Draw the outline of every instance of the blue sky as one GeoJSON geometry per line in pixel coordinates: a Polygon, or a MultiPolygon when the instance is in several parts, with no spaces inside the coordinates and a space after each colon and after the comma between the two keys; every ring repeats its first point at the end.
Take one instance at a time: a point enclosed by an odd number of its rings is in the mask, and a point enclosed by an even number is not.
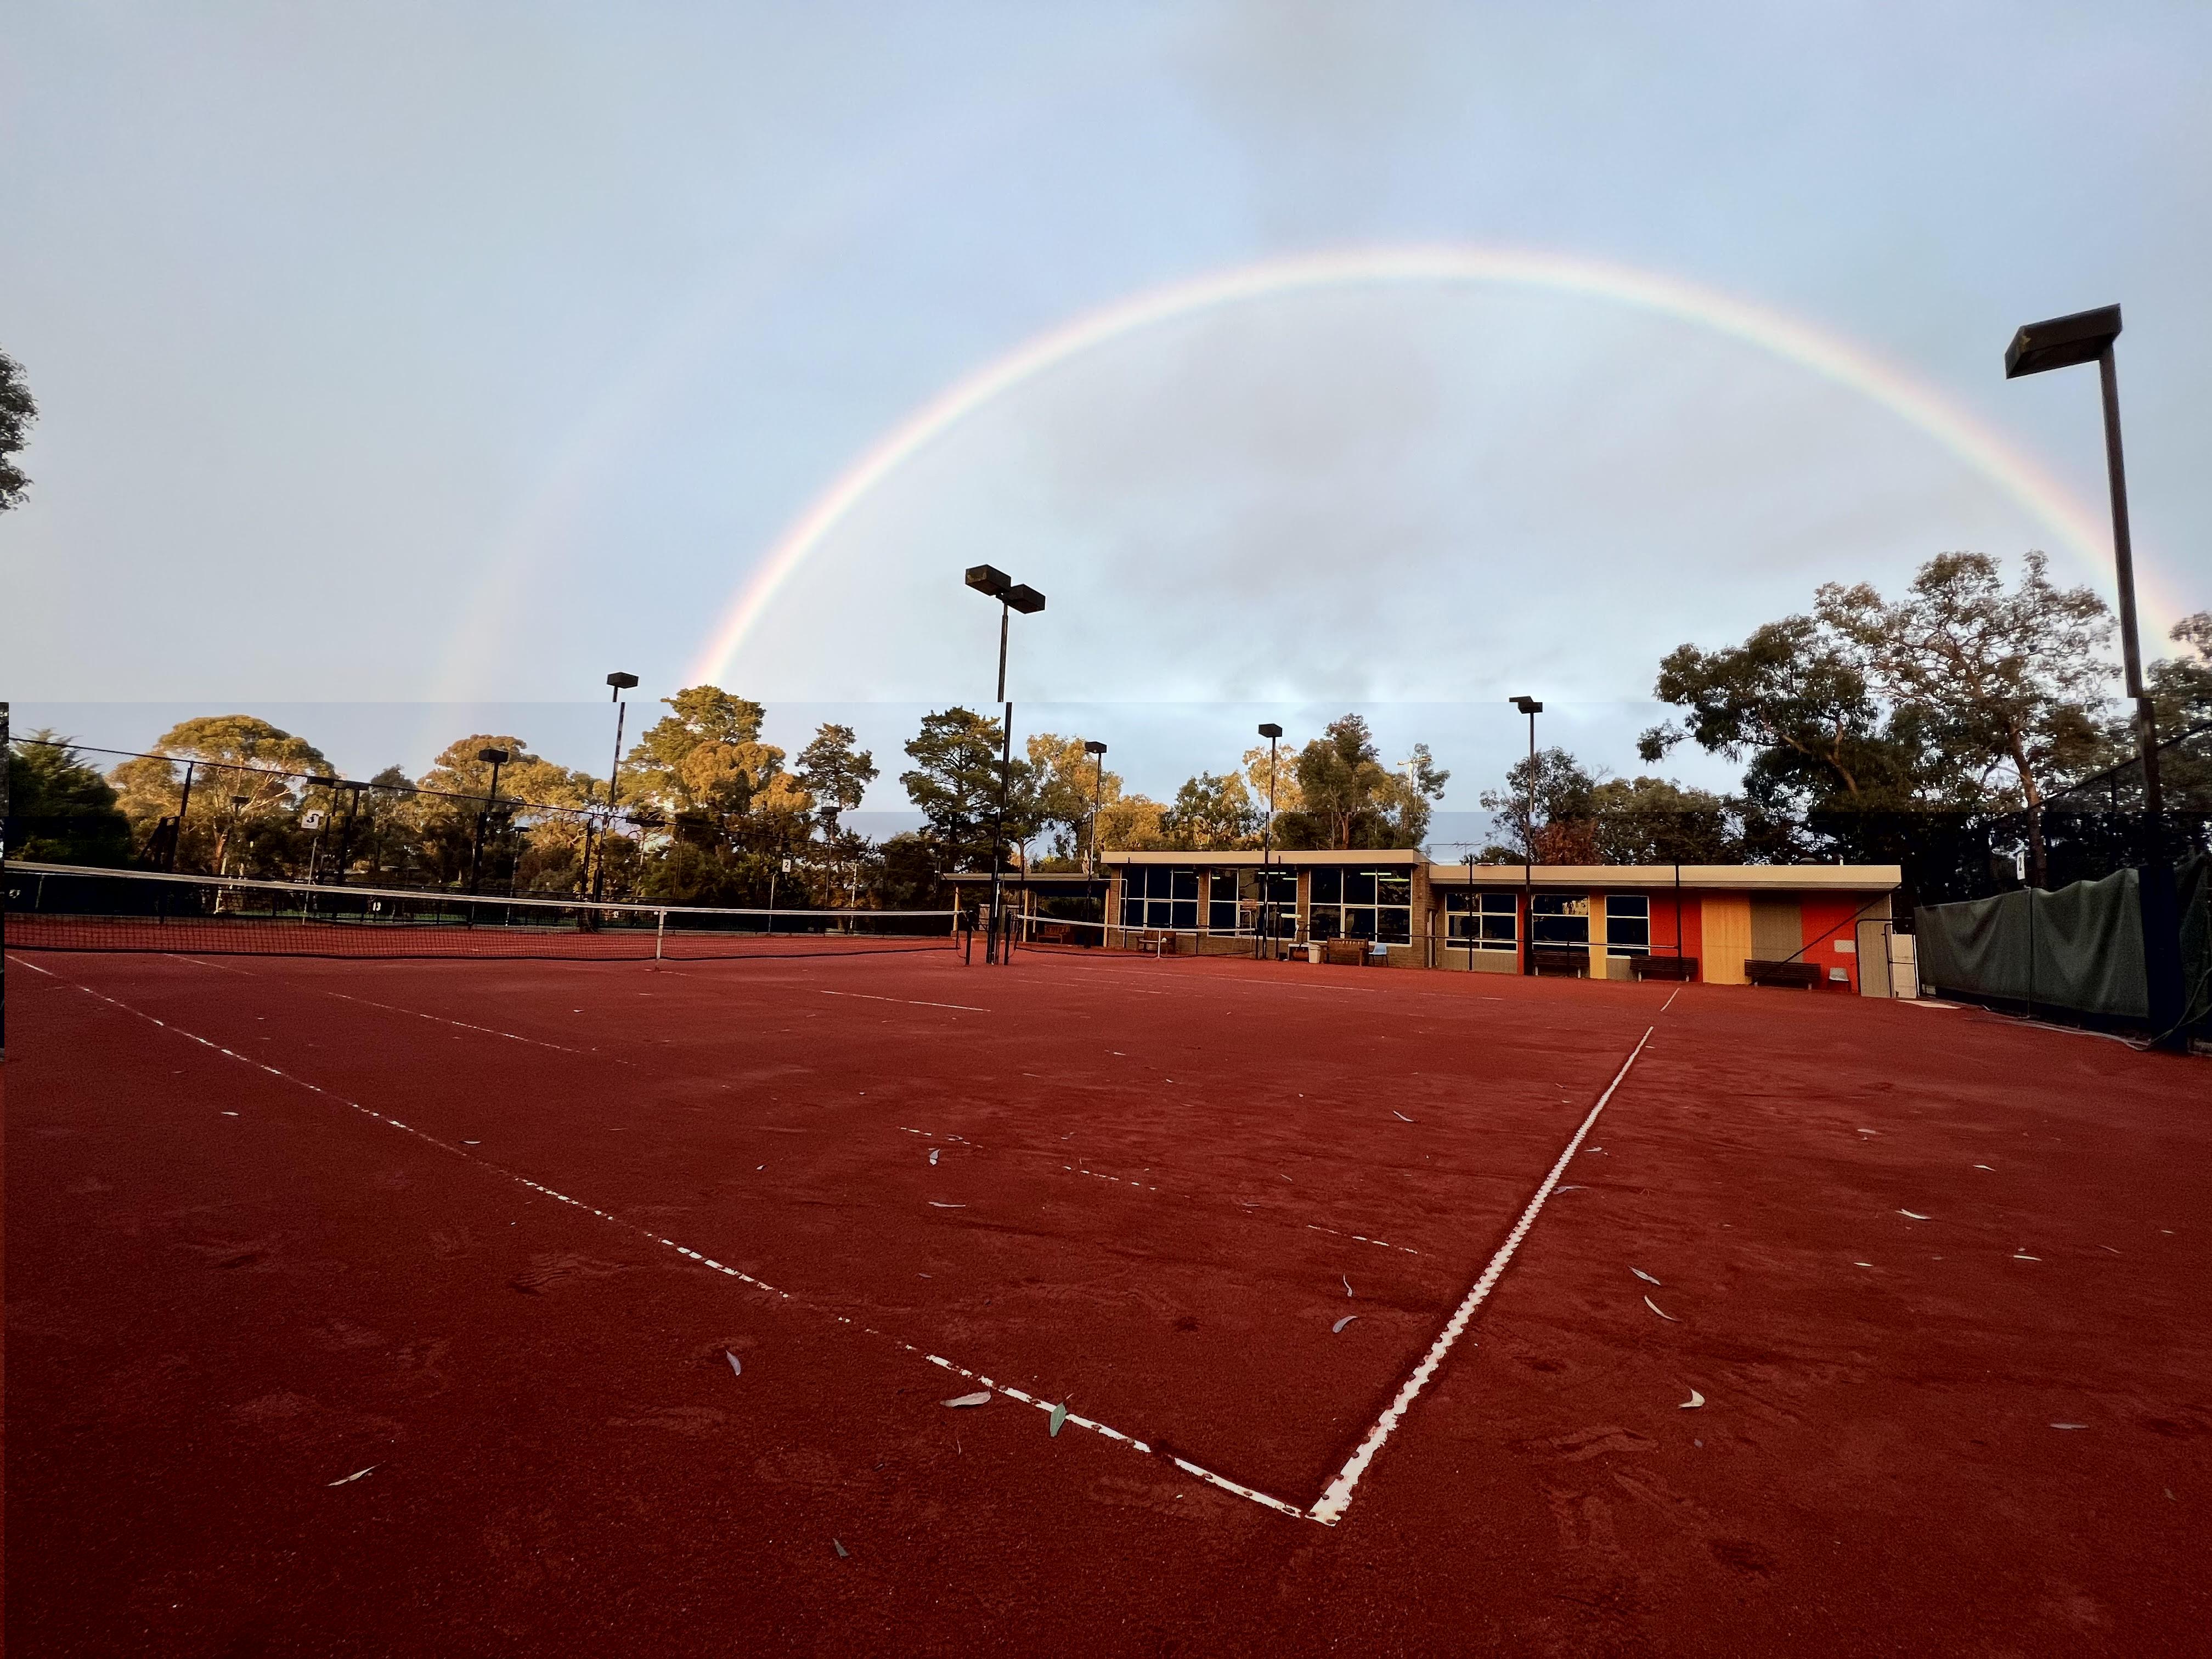
{"type": "MultiPolygon", "coordinates": [[[[2201,300],[2212,256],[2212,12],[2179,6],[1527,7],[1346,5],[17,7],[0,46],[0,337],[40,398],[29,504],[0,520],[0,695],[93,742],[143,744],[173,711],[278,710],[349,771],[423,762],[489,706],[556,759],[599,764],[609,667],[666,696],[761,555],[872,442],[949,385],[1039,334],[1146,289],[1285,254],[1415,243],[1526,248],[1610,262],[1715,289],[1860,345],[1994,428],[2038,470],[2103,513],[2094,378],[2002,380],[2000,353],[2017,322],[2118,300],[2132,505],[2154,615],[2212,607],[2212,325],[2201,300]]],[[[1368,708],[1393,753],[1425,739],[1455,775],[1448,805],[1467,809],[1524,739],[1505,695],[1544,695],[1586,761],[1627,773],[1656,659],[1685,638],[1720,644],[1839,579],[1895,583],[1934,551],[2051,547],[2061,575],[2109,582],[2008,492],[1884,408],[1737,338],[1590,298],[1530,290],[1407,289],[1282,299],[1194,318],[1093,353],[988,406],[885,481],[785,590],[729,678],[788,742],[838,711],[890,763],[871,806],[897,807],[896,750],[924,707],[988,700],[994,619],[957,572],[987,557],[1054,595],[1016,642],[1020,720],[1104,735],[1133,786],[1157,792],[1233,759],[1253,721],[1277,710],[1297,736],[1345,707],[1368,708]]],[[[1730,769],[1691,756],[1673,769],[1715,781],[1730,769]]]]}

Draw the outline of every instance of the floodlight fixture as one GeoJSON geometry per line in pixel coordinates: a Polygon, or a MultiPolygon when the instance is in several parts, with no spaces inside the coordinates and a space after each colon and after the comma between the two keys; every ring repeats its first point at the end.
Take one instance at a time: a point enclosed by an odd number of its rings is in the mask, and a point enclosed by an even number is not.
{"type": "Polygon", "coordinates": [[[614,691],[617,698],[621,690],[636,688],[639,683],[638,676],[623,672],[617,671],[608,675],[605,682],[614,691]]]}
{"type": "Polygon", "coordinates": [[[967,586],[991,598],[1004,599],[1013,584],[1006,574],[987,563],[967,568],[964,579],[967,586]]]}
{"type": "Polygon", "coordinates": [[[479,750],[477,758],[481,762],[495,765],[505,765],[511,758],[510,751],[500,748],[489,746],[479,750]]]}
{"type": "Polygon", "coordinates": [[[1272,741],[1279,740],[1283,734],[1283,728],[1279,724],[1270,722],[1260,724],[1257,728],[1257,734],[1272,741]]]}
{"type": "Polygon", "coordinates": [[[1006,604],[1014,611],[1025,615],[1034,615],[1046,608],[1046,596],[1025,584],[1017,584],[1006,589],[1002,596],[1006,604]]]}
{"type": "Polygon", "coordinates": [[[2097,361],[2109,349],[2122,329],[2121,307],[2112,305],[2021,326],[2005,353],[2006,378],[2010,379],[2097,361]]]}
{"type": "Polygon", "coordinates": [[[1513,697],[1510,701],[1519,712],[1531,716],[1544,711],[1544,703],[1534,698],[1524,695],[1513,697]]]}
{"type": "Polygon", "coordinates": [[[1108,746],[1105,743],[1095,740],[1086,740],[1084,744],[1084,750],[1086,754],[1095,757],[1102,756],[1108,752],[1108,746]]]}

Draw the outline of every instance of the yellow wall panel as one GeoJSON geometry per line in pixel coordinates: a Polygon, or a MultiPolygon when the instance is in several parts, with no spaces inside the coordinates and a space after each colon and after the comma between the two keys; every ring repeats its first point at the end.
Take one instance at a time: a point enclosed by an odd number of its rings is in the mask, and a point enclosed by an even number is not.
{"type": "Polygon", "coordinates": [[[1751,904],[1747,895],[1709,894],[1702,899],[1702,954],[1701,977],[1708,983],[1741,985],[1747,982],[1744,969],[1745,961],[1752,956],[1751,904]]]}

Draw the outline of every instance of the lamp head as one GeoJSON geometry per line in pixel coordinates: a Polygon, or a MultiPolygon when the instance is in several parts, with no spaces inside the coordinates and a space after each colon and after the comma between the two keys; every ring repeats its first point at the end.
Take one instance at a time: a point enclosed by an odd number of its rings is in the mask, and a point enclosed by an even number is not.
{"type": "Polygon", "coordinates": [[[1084,750],[1086,754],[1095,757],[1102,756],[1108,752],[1108,746],[1105,743],[1094,740],[1086,740],[1084,744],[1084,750]]]}
{"type": "Polygon", "coordinates": [[[606,678],[606,683],[618,693],[622,690],[635,688],[639,683],[638,678],[633,674],[618,671],[609,674],[606,678]]]}
{"type": "Polygon", "coordinates": [[[510,750],[495,747],[484,747],[478,751],[477,758],[481,762],[502,766],[511,759],[510,750]]]}
{"type": "Polygon", "coordinates": [[[1544,706],[1541,702],[1525,695],[1514,697],[1510,701],[1518,711],[1525,714],[1531,715],[1543,712],[1544,706]]]}
{"type": "Polygon", "coordinates": [[[2006,378],[2010,379],[2098,360],[2121,331],[2121,308],[2115,305],[2023,325],[2017,331],[2005,355],[2006,378]]]}
{"type": "Polygon", "coordinates": [[[1258,725],[1257,734],[1272,741],[1280,739],[1284,730],[1279,724],[1269,722],[1258,725]]]}
{"type": "Polygon", "coordinates": [[[1046,596],[1025,584],[1016,584],[1006,589],[1002,596],[1005,603],[1013,611],[1026,615],[1040,612],[1046,608],[1046,596]]]}
{"type": "Polygon", "coordinates": [[[987,564],[967,568],[964,579],[967,586],[993,599],[1004,599],[1012,584],[1010,578],[1004,573],[987,564]]]}

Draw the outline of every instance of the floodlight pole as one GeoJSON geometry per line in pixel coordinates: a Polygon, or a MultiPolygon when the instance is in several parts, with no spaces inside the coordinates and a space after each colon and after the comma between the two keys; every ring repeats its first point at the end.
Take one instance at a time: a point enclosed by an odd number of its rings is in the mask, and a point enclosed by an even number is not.
{"type": "Polygon", "coordinates": [[[2189,1005],[2180,950],[2179,900],[2166,836],[2154,702],[2143,683],[2113,346],[2122,326],[2121,308],[2116,305],[2021,326],[2004,357],[2008,379],[2094,361],[2099,369],[2126,694],[2136,702],[2138,750],[2142,775],[2145,845],[2140,878],[2148,1012],[2157,1046],[2185,1049],[2189,1039],[2180,1028],[2189,1005]]]}
{"type": "Polygon", "coordinates": [[[1094,805],[1091,824],[1090,854],[1086,866],[1086,876],[1095,878],[1098,864],[1099,845],[1099,822],[1103,806],[1103,757],[1108,751],[1108,745],[1103,742],[1087,739],[1084,744],[1085,751],[1094,765],[1094,805]]]}
{"type": "Polygon", "coordinates": [[[1536,805],[1537,763],[1534,716],[1544,709],[1542,702],[1523,694],[1510,700],[1514,706],[1528,717],[1528,767],[1527,816],[1524,826],[1524,896],[1521,946],[1523,975],[1533,975],[1535,966],[1534,957],[1533,859],[1536,805]]]}
{"type": "MultiPolygon", "coordinates": [[[[626,705],[623,701],[622,693],[638,685],[638,678],[619,670],[606,676],[606,683],[611,688],[611,699],[617,709],[617,723],[609,781],[609,800],[605,827],[601,830],[599,854],[590,891],[595,900],[604,896],[605,860],[612,833],[618,787],[618,775],[626,705]]],[[[586,826],[586,859],[588,855],[589,823],[586,826]]]]}
{"type": "Polygon", "coordinates": [[[1256,959],[1273,948],[1275,933],[1273,915],[1274,890],[1272,881],[1272,833],[1275,808],[1275,792],[1278,747],[1283,732],[1279,724],[1271,722],[1260,724],[1256,733],[1269,739],[1268,803],[1263,833],[1263,860],[1261,869],[1261,890],[1258,908],[1255,954],[1256,959]]]}
{"type": "Polygon", "coordinates": [[[173,872],[184,830],[197,764],[188,760],[180,799],[179,810],[165,860],[166,871],[173,872]]]}
{"type": "Polygon", "coordinates": [[[1018,608],[1025,614],[1035,614],[1045,608],[1046,596],[1024,584],[1015,584],[1003,573],[986,564],[968,568],[964,575],[965,585],[1001,603],[1001,623],[998,662],[997,698],[1002,708],[1002,744],[1000,788],[994,819],[991,857],[991,924],[987,937],[987,964],[1011,960],[1012,935],[1008,931],[1003,952],[999,947],[1003,902],[1003,853],[1005,823],[1010,784],[1012,708],[1006,697],[1006,679],[1011,611],[1018,608]]]}
{"type": "Polygon", "coordinates": [[[489,746],[479,750],[477,759],[491,765],[490,780],[484,806],[477,816],[471,853],[468,891],[473,895],[478,890],[481,851],[485,821],[497,799],[497,787],[500,769],[510,757],[510,751],[489,746]]]}

